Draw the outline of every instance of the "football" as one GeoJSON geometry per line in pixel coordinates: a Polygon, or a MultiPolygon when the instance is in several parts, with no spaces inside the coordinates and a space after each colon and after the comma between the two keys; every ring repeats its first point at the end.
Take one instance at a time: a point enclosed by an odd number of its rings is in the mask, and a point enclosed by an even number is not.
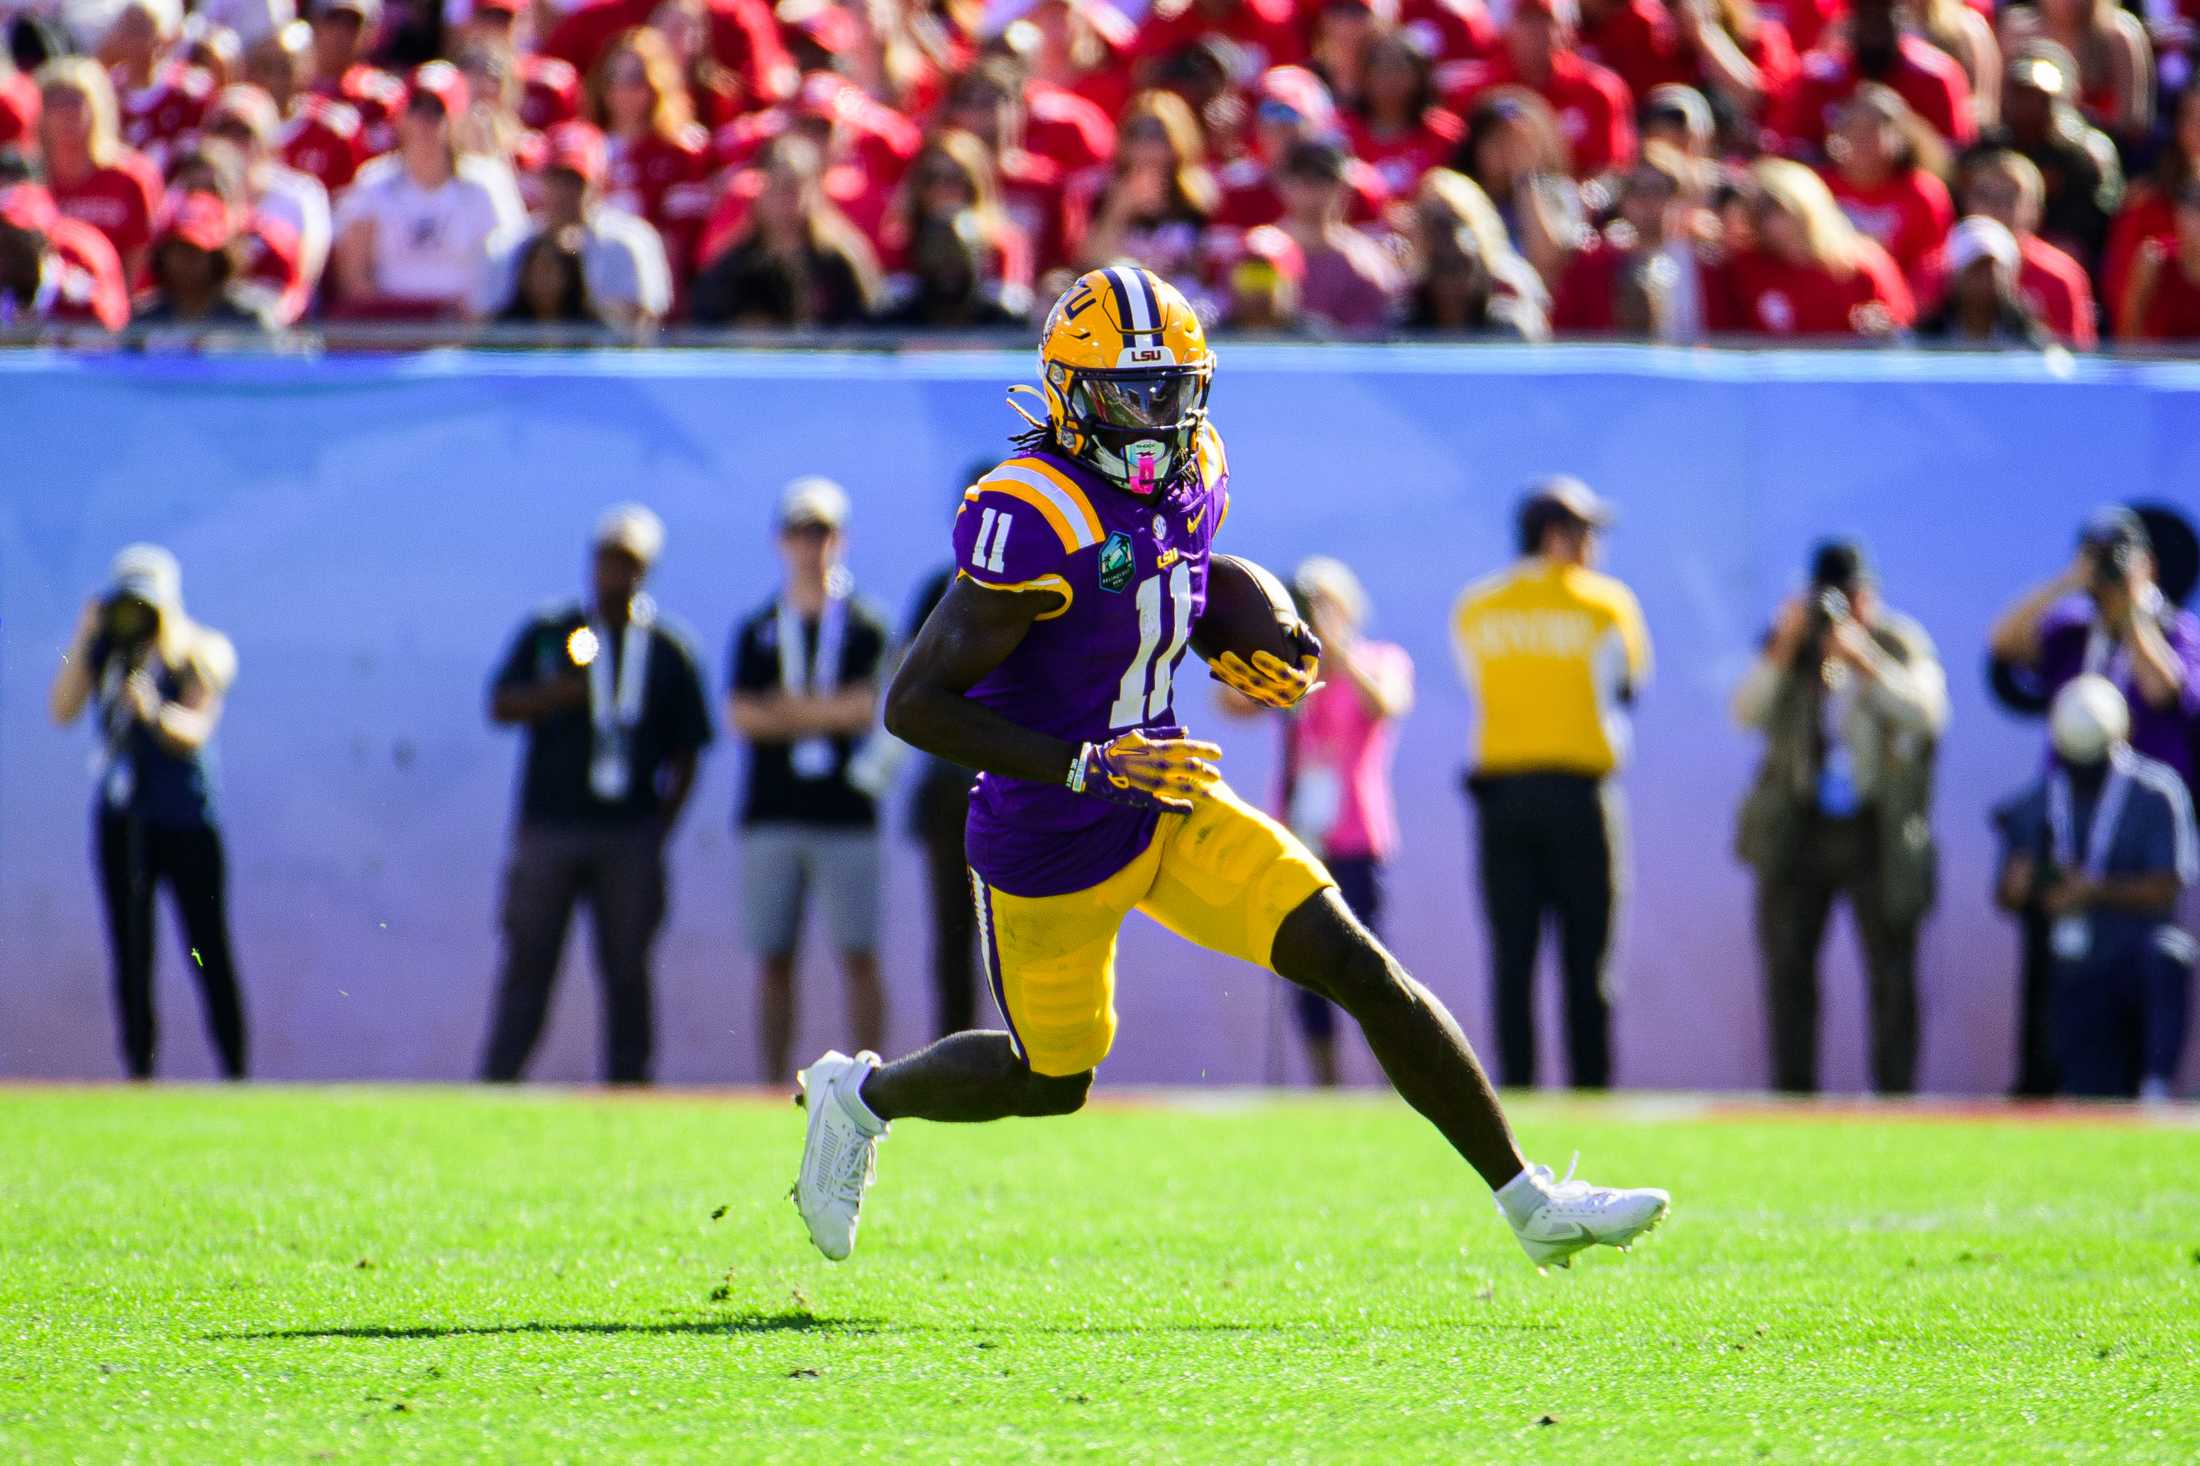
{"type": "Polygon", "coordinates": [[[1210,559],[1205,610],[1192,630],[1191,645],[1195,653],[1208,662],[1231,650],[1249,662],[1254,651],[1267,650],[1287,664],[1295,664],[1303,646],[1295,630],[1302,622],[1291,593],[1275,574],[1254,562],[1233,555],[1215,554],[1210,559]]]}

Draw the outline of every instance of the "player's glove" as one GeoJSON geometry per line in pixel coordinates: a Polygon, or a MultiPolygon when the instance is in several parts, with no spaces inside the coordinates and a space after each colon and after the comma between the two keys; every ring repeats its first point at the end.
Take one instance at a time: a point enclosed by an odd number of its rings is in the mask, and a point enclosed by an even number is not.
{"type": "Polygon", "coordinates": [[[1234,651],[1225,652],[1210,664],[1210,675],[1244,696],[1271,709],[1287,709],[1299,703],[1319,686],[1321,643],[1310,629],[1301,624],[1291,628],[1298,652],[1297,666],[1290,665],[1266,650],[1255,650],[1249,662],[1234,651]]]}
{"type": "Polygon", "coordinates": [[[1220,781],[1218,745],[1189,739],[1180,725],[1128,731],[1105,743],[1085,743],[1065,782],[1070,789],[1138,809],[1189,813],[1195,800],[1220,781]]]}

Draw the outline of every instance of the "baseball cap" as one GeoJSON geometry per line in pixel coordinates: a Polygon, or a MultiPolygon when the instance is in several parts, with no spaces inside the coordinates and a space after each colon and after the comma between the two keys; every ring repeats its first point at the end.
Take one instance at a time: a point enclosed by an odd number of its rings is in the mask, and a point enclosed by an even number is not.
{"type": "Polygon", "coordinates": [[[1813,550],[1810,563],[1810,581],[1814,588],[1846,588],[1871,581],[1873,574],[1862,543],[1852,539],[1834,539],[1820,542],[1813,550]]]}
{"type": "Polygon", "coordinates": [[[1335,121],[1335,106],[1328,88],[1314,72],[1302,66],[1283,65],[1270,68],[1260,76],[1256,90],[1259,103],[1264,107],[1282,107],[1319,129],[1327,130],[1335,121]]]}
{"type": "Polygon", "coordinates": [[[217,253],[227,248],[236,236],[235,224],[228,206],[215,194],[194,190],[171,199],[155,234],[159,243],[179,241],[210,253],[217,253]]]}
{"type": "Polygon", "coordinates": [[[380,18],[382,10],[382,0],[322,0],[315,10],[315,16],[344,12],[356,14],[370,27],[380,18]]]}
{"type": "Polygon", "coordinates": [[[665,538],[665,528],[661,519],[645,505],[629,502],[615,505],[605,511],[598,520],[593,540],[594,547],[622,549],[646,566],[653,564],[661,553],[665,538]]]}
{"type": "Polygon", "coordinates": [[[2011,231],[1995,219],[1974,215],[1962,219],[1949,233],[1946,245],[1947,270],[1952,275],[1959,274],[1980,259],[1990,258],[2012,275],[2019,269],[2021,260],[2019,247],[2011,231]]]}
{"type": "Polygon", "coordinates": [[[586,121],[571,120],[554,125],[547,133],[544,169],[562,169],[576,174],[587,184],[593,186],[601,182],[607,166],[607,144],[600,130],[586,121]]]}
{"type": "Polygon", "coordinates": [[[841,528],[848,516],[850,507],[847,493],[833,480],[820,476],[806,476],[790,482],[781,494],[778,517],[780,528],[788,530],[815,525],[831,529],[841,528]]]}
{"type": "Polygon", "coordinates": [[[2095,510],[2084,523],[2080,535],[2080,546],[2090,549],[2110,549],[2127,546],[2143,550],[2151,549],[2150,537],[2144,521],[2136,511],[2121,505],[2106,505],[2095,510]]]}
{"type": "Polygon", "coordinates": [[[157,607],[171,607],[180,603],[180,565],[172,552],[156,544],[140,542],[127,545],[117,553],[109,569],[111,592],[135,597],[157,607]]]}
{"type": "Polygon", "coordinates": [[[2127,740],[2130,730],[2130,711],[2123,694],[2105,676],[2089,673],[2075,678],[2055,696],[2049,712],[2050,741],[2058,755],[2071,764],[2094,764],[2106,757],[2113,745],[2127,740]]]}
{"type": "Polygon", "coordinates": [[[44,235],[48,233],[59,217],[58,210],[49,191],[42,184],[18,183],[0,190],[0,223],[22,231],[44,235]]]}
{"type": "Polygon", "coordinates": [[[207,128],[216,132],[222,119],[231,118],[240,120],[256,141],[264,144],[272,141],[282,125],[280,112],[270,95],[260,87],[247,83],[237,83],[225,87],[215,95],[207,114],[207,128]]]}
{"type": "Polygon", "coordinates": [[[1652,88],[1645,100],[1642,119],[1647,123],[1671,122],[1680,125],[1691,138],[1708,138],[1714,130],[1714,121],[1707,99],[1693,87],[1679,83],[1665,83],[1652,88]]]}
{"type": "Polygon", "coordinates": [[[1617,518],[1612,505],[1597,495],[1578,477],[1560,474],[1546,478],[1531,488],[1520,504],[1519,513],[1524,531],[1533,522],[1537,534],[1547,525],[1571,521],[1598,528],[1609,526],[1617,518]]]}
{"type": "Polygon", "coordinates": [[[448,118],[457,119],[466,112],[469,104],[469,89],[464,74],[449,61],[435,60],[419,66],[411,75],[406,106],[409,110],[422,96],[435,98],[448,118]]]}

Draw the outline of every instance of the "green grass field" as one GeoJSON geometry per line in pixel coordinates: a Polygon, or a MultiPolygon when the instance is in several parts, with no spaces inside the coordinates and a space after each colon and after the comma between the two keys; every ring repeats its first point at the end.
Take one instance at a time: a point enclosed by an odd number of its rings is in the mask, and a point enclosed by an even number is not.
{"type": "Polygon", "coordinates": [[[1541,1277],[1524,1262],[1473,1177],[1396,1103],[1369,1099],[1110,1106],[1067,1120],[964,1129],[904,1125],[887,1144],[857,1257],[836,1267],[812,1254],[785,1196],[800,1142],[796,1111],[755,1102],[439,1091],[0,1091],[0,1460],[890,1459],[1550,1461],[2193,1461],[2200,1458],[2200,1127],[2087,1119],[2017,1123],[1526,1103],[1518,1113],[1530,1152],[1601,1179],[1669,1185],[1676,1212],[1640,1249],[1541,1277]]]}

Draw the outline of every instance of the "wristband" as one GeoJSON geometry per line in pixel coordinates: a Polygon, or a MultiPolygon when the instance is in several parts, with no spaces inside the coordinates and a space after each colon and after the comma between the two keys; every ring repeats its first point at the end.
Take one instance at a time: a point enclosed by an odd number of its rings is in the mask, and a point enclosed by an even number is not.
{"type": "Polygon", "coordinates": [[[1086,787],[1087,767],[1095,746],[1089,742],[1085,742],[1080,747],[1072,762],[1064,781],[1064,786],[1073,793],[1083,793],[1086,787]]]}

